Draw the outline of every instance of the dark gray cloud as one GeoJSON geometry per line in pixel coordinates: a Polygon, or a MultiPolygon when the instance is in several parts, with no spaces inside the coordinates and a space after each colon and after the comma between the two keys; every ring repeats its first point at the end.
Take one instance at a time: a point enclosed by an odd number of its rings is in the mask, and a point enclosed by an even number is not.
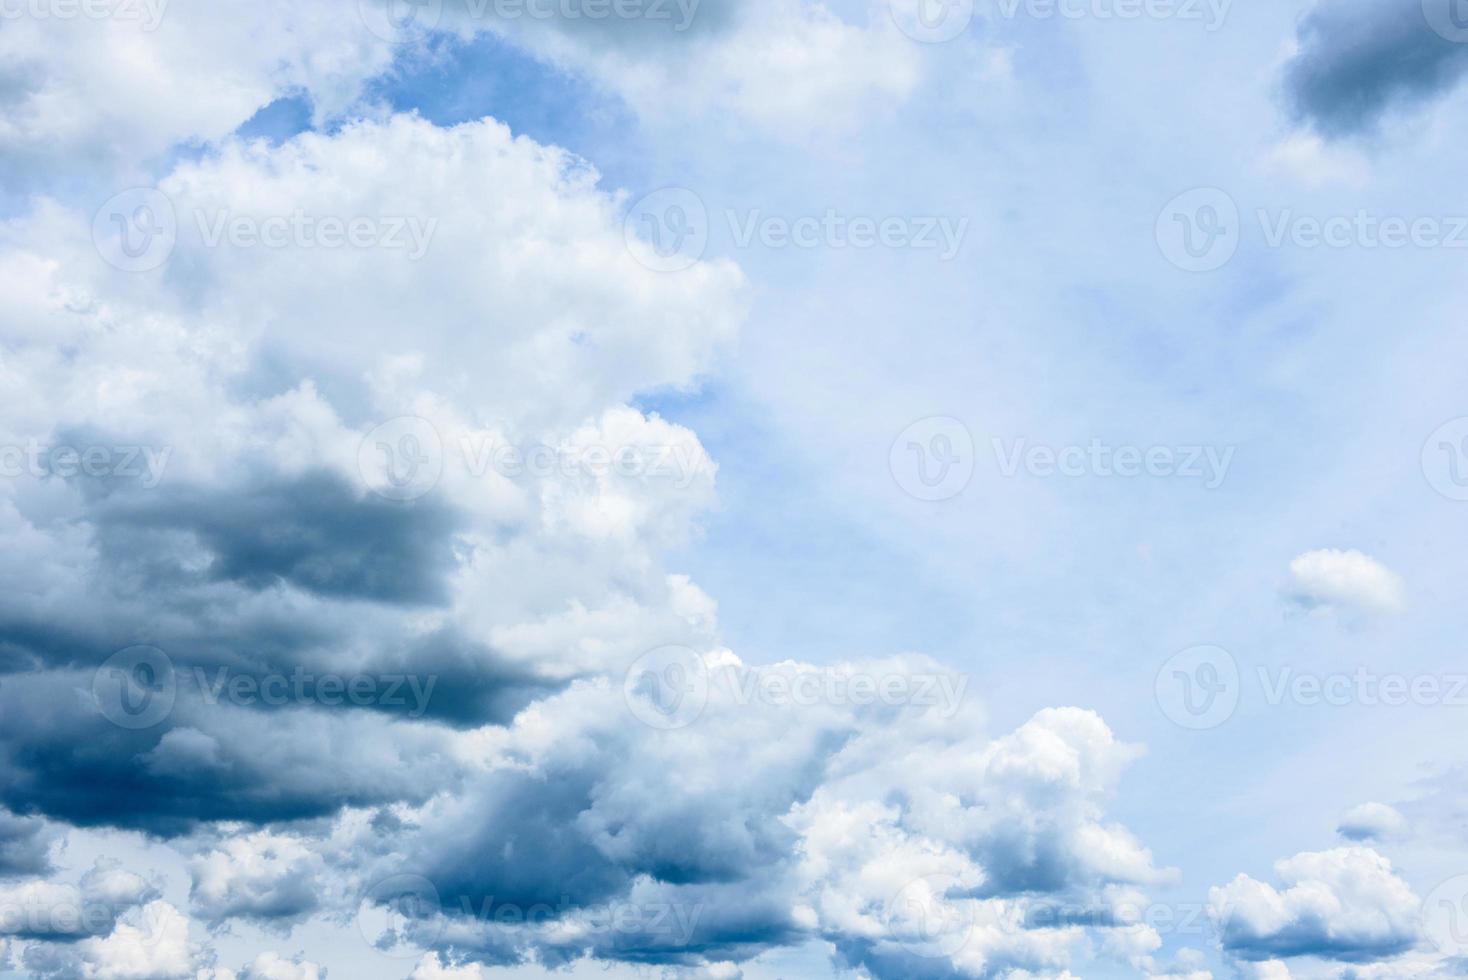
{"type": "Polygon", "coordinates": [[[43,875],[51,872],[50,846],[59,836],[59,829],[48,826],[44,820],[34,817],[25,817],[0,809],[0,877],[24,875],[43,875]]]}
{"type": "MultiPolygon", "coordinates": [[[[1432,28],[1419,0],[1322,0],[1301,22],[1298,39],[1299,51],[1286,69],[1286,89],[1294,114],[1327,136],[1338,137],[1371,131],[1389,110],[1410,108],[1438,96],[1459,82],[1468,70],[1468,44],[1451,41],[1432,28]]],[[[1445,19],[1460,0],[1441,0],[1445,19]]],[[[1467,28],[1468,12],[1463,13],[1467,28]]]]}

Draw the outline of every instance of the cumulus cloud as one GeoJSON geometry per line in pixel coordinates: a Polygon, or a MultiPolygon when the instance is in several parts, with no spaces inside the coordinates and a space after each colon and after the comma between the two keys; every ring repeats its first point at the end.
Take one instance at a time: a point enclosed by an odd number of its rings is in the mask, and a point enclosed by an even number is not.
{"type": "MultiPolygon", "coordinates": [[[[1371,131],[1389,111],[1420,105],[1456,86],[1468,69],[1468,47],[1434,31],[1421,3],[1395,0],[1320,0],[1300,23],[1295,53],[1285,69],[1285,84],[1294,113],[1329,138],[1371,131]]],[[[1445,24],[1450,3],[1438,4],[1445,24]]]]}
{"type": "Polygon", "coordinates": [[[1290,562],[1291,597],[1304,607],[1317,610],[1336,610],[1365,613],[1385,613],[1399,611],[1405,603],[1405,586],[1398,575],[1375,560],[1359,551],[1324,549],[1304,553],[1290,562]]]}
{"type": "Polygon", "coordinates": [[[267,921],[299,919],[317,907],[322,884],[318,879],[324,870],[322,859],[301,840],[286,835],[261,832],[228,839],[218,848],[196,857],[190,863],[192,909],[207,919],[217,921],[239,918],[267,921]]]}
{"type": "Polygon", "coordinates": [[[1354,807],[1343,814],[1337,829],[1340,835],[1352,841],[1383,841],[1401,837],[1407,833],[1408,825],[1404,816],[1393,807],[1382,803],[1368,802],[1354,807]]]}
{"type": "Polygon", "coordinates": [[[1322,852],[1307,852],[1277,862],[1274,870],[1282,885],[1281,889],[1241,874],[1227,885],[1209,889],[1210,913],[1220,928],[1223,948],[1242,961],[1258,962],[1310,956],[1346,962],[1367,962],[1391,958],[1411,949],[1418,940],[1420,900],[1396,873],[1388,859],[1368,847],[1351,847],[1322,852]]]}

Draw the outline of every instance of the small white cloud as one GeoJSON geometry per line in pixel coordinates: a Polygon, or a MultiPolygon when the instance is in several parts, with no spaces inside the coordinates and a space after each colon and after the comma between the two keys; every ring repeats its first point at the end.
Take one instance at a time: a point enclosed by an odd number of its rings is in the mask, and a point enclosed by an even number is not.
{"type": "Polygon", "coordinates": [[[1324,549],[1304,553],[1289,563],[1292,582],[1291,598],[1305,606],[1314,609],[1344,609],[1370,613],[1393,612],[1401,609],[1405,600],[1405,588],[1400,576],[1360,551],[1324,549]]]}
{"type": "Polygon", "coordinates": [[[1341,836],[1354,841],[1380,841],[1398,838],[1406,834],[1408,826],[1404,816],[1391,806],[1375,802],[1367,802],[1352,808],[1343,815],[1337,829],[1341,836]]]}

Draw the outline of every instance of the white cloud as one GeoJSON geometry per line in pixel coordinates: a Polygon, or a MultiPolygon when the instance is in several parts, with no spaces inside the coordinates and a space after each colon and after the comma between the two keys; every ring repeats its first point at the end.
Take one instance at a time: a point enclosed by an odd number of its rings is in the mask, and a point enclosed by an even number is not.
{"type": "Polygon", "coordinates": [[[1209,889],[1209,912],[1219,925],[1225,950],[1247,962],[1308,956],[1357,962],[1391,958],[1408,950],[1418,941],[1420,900],[1395,872],[1389,860],[1370,848],[1351,847],[1322,852],[1307,852],[1277,862],[1274,869],[1284,888],[1280,889],[1241,874],[1227,885],[1209,889]]]}
{"type": "Polygon", "coordinates": [[[1389,840],[1403,836],[1408,830],[1408,824],[1404,816],[1390,805],[1374,802],[1367,802],[1351,808],[1342,816],[1337,829],[1343,837],[1355,841],[1374,841],[1389,840]]]}
{"type": "Polygon", "coordinates": [[[109,936],[85,940],[78,944],[82,976],[92,980],[171,980],[193,976],[196,964],[195,952],[189,940],[189,924],[187,918],[166,901],[158,900],[143,907],[135,917],[136,923],[120,922],[109,936]]]}
{"type": "Polygon", "coordinates": [[[1304,553],[1291,561],[1292,596],[1295,600],[1312,609],[1357,611],[1369,613],[1396,612],[1404,606],[1405,588],[1400,576],[1360,551],[1323,549],[1304,553]]]}

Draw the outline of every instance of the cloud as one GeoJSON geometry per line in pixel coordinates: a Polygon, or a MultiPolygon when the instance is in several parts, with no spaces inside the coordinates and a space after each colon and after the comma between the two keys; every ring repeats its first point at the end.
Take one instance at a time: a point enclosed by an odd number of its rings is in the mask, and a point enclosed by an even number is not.
{"type": "Polygon", "coordinates": [[[1389,112],[1421,105],[1453,88],[1468,69],[1468,45],[1453,42],[1432,29],[1420,3],[1395,0],[1319,0],[1300,24],[1295,53],[1285,70],[1286,89],[1295,115],[1331,138],[1371,132],[1389,112]]]}
{"type": "Polygon", "coordinates": [[[1280,889],[1241,874],[1227,885],[1209,889],[1209,912],[1219,926],[1225,951],[1243,961],[1255,962],[1310,956],[1346,962],[1369,962],[1394,957],[1411,949],[1418,942],[1420,900],[1394,871],[1389,860],[1370,848],[1353,847],[1321,852],[1308,852],[1277,862],[1274,869],[1284,888],[1280,889]]]}
{"type": "Polygon", "coordinates": [[[1407,833],[1408,825],[1404,816],[1391,806],[1369,801],[1352,808],[1343,815],[1337,829],[1341,836],[1353,841],[1383,841],[1401,837],[1407,833]]]}
{"type": "Polygon", "coordinates": [[[322,859],[301,840],[280,834],[262,832],[228,839],[218,848],[190,860],[191,908],[206,919],[217,922],[237,918],[267,922],[299,920],[318,907],[322,885],[319,878],[325,870],[322,859]]]}
{"type": "Polygon", "coordinates": [[[1306,608],[1366,613],[1386,613],[1399,611],[1405,603],[1405,586],[1397,574],[1361,552],[1325,549],[1303,553],[1290,562],[1291,598],[1306,608]]]}
{"type": "Polygon", "coordinates": [[[167,902],[159,900],[150,903],[138,911],[135,923],[122,922],[106,937],[86,940],[78,944],[81,976],[90,980],[171,980],[193,976],[196,968],[196,951],[189,941],[188,919],[167,902]]]}

